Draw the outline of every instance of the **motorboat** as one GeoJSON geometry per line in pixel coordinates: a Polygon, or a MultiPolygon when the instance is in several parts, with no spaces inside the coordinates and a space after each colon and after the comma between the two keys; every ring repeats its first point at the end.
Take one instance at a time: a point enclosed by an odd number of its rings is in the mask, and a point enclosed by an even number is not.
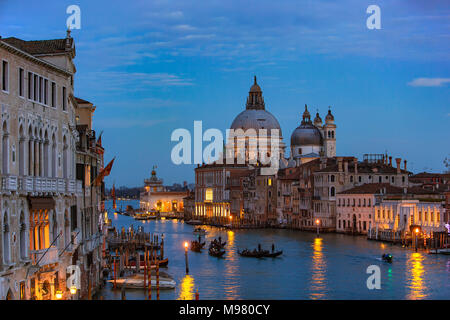
{"type": "Polygon", "coordinates": [[[386,262],[392,263],[393,257],[391,254],[383,254],[382,256],[382,260],[386,262]]]}

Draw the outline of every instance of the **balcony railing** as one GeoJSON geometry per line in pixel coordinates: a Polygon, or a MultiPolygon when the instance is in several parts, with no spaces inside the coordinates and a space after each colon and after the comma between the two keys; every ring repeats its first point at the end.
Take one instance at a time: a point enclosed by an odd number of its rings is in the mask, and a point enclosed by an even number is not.
{"type": "Polygon", "coordinates": [[[81,194],[82,192],[81,182],[73,179],[66,179],[42,177],[38,177],[28,176],[25,177],[21,176],[7,175],[1,177],[1,191],[15,191],[27,193],[74,193],[81,194]]]}
{"type": "Polygon", "coordinates": [[[41,267],[46,265],[53,264],[58,262],[58,248],[56,247],[49,247],[51,248],[41,250],[37,250],[33,251],[30,252],[32,263],[33,265],[37,265],[41,267]]]}

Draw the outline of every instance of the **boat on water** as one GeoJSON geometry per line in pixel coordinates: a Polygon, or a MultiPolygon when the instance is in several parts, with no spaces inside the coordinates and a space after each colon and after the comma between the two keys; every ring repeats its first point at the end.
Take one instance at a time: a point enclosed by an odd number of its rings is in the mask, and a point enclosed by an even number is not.
{"type": "Polygon", "coordinates": [[[195,234],[204,235],[208,232],[205,229],[201,228],[197,227],[199,228],[195,228],[193,232],[195,234]]]}
{"type": "Polygon", "coordinates": [[[202,225],[203,223],[201,221],[197,220],[188,220],[190,221],[185,221],[186,224],[193,225],[202,225]]]}
{"type": "MultiPolygon", "coordinates": [[[[168,258],[164,258],[166,259],[158,260],[160,268],[161,267],[167,267],[169,261],[168,258]]],[[[136,266],[136,262],[135,260],[132,260],[128,262],[131,267],[135,267],[136,266]]],[[[142,268],[145,266],[145,262],[143,258],[143,256],[140,261],[140,268],[142,268]]],[[[156,266],[156,263],[153,261],[151,261],[151,266],[156,266]]]]}
{"type": "MultiPolygon", "coordinates": [[[[144,275],[139,275],[137,276],[125,277],[116,279],[115,281],[117,287],[121,288],[138,289],[143,289],[147,287],[144,284],[144,275]]],[[[175,289],[176,283],[172,278],[159,276],[159,289],[163,290],[166,289],[175,289]]],[[[156,276],[152,275],[150,283],[152,289],[157,289],[157,283],[156,276]]],[[[111,279],[107,281],[114,284],[114,279],[111,279]]]]}
{"type": "Polygon", "coordinates": [[[209,250],[209,255],[216,257],[222,257],[226,252],[225,250],[217,248],[218,247],[210,247],[209,250]]]}
{"type": "Polygon", "coordinates": [[[382,256],[382,260],[386,262],[392,263],[393,257],[391,254],[383,254],[382,256]]]}
{"type": "Polygon", "coordinates": [[[223,249],[225,247],[226,243],[226,241],[224,242],[222,242],[220,237],[219,236],[219,240],[215,239],[210,242],[210,244],[209,248],[213,248],[214,246],[214,248],[223,249]]]}
{"type": "Polygon", "coordinates": [[[134,216],[135,220],[149,220],[156,219],[157,217],[157,216],[145,213],[136,213],[134,216]]]}
{"type": "Polygon", "coordinates": [[[441,248],[439,249],[430,249],[429,253],[432,254],[439,254],[450,255],[450,248],[441,248]]]}
{"type": "Polygon", "coordinates": [[[274,258],[280,256],[283,252],[282,250],[278,251],[260,250],[254,249],[253,251],[246,249],[245,249],[241,251],[238,250],[238,254],[243,257],[263,258],[267,258],[266,257],[270,258],[274,258]]]}
{"type": "Polygon", "coordinates": [[[197,252],[201,252],[201,248],[202,250],[206,243],[207,242],[200,243],[202,242],[197,241],[193,240],[195,241],[191,241],[191,251],[197,252]]]}

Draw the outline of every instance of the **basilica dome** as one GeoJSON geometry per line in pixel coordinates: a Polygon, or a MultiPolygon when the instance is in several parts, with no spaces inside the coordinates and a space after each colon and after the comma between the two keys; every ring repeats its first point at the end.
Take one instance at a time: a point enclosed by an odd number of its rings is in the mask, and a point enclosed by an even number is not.
{"type": "MultiPolygon", "coordinates": [[[[291,146],[323,146],[323,139],[322,134],[318,128],[314,125],[312,123],[310,119],[310,114],[307,109],[307,107],[305,104],[305,111],[303,114],[303,119],[300,126],[296,128],[293,132],[291,136],[291,146]]],[[[318,118],[314,121],[318,122],[318,118]]],[[[316,119],[318,116],[316,114],[316,119]]]]}
{"type": "Polygon", "coordinates": [[[282,136],[281,129],[279,123],[275,117],[269,112],[265,109],[265,105],[260,86],[258,85],[255,76],[254,83],[250,89],[248,99],[247,97],[246,109],[236,116],[230,128],[235,130],[239,129],[243,129],[244,131],[248,129],[253,129],[257,130],[262,129],[268,129],[267,134],[270,135],[270,129],[278,129],[280,138],[282,136]]]}
{"type": "Polygon", "coordinates": [[[321,133],[318,128],[313,125],[309,123],[304,123],[295,129],[291,136],[291,146],[319,146],[323,145],[321,133]]]}

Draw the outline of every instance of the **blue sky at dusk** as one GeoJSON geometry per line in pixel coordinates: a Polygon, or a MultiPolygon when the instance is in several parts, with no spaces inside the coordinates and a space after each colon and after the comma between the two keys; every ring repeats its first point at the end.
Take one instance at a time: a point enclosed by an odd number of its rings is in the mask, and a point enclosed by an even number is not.
{"type": "Polygon", "coordinates": [[[94,127],[98,133],[103,130],[106,161],[117,155],[112,174],[106,179],[107,185],[141,186],[154,164],[166,184],[194,180],[194,165],[173,165],[170,158],[171,150],[176,143],[170,141],[171,132],[179,127],[193,131],[193,120],[203,120],[203,129],[218,128],[225,132],[237,114],[244,109],[247,95],[255,74],[263,91],[266,107],[280,122],[285,144],[289,146],[291,133],[299,125],[305,102],[314,115],[318,108],[323,120],[330,105],[337,125],[337,155],[362,157],[365,153],[387,153],[408,160],[409,169],[417,172],[426,170],[443,171],[443,159],[450,156],[450,1],[382,1],[370,0],[328,1],[322,0],[300,1],[169,0],[149,1],[0,1],[0,36],[5,37],[13,36],[26,40],[65,38],[67,7],[74,3],[81,7],[81,29],[71,31],[76,43],[75,95],[95,103],[94,127]],[[381,30],[370,30],[366,28],[367,8],[371,3],[381,7],[381,30]]]}

